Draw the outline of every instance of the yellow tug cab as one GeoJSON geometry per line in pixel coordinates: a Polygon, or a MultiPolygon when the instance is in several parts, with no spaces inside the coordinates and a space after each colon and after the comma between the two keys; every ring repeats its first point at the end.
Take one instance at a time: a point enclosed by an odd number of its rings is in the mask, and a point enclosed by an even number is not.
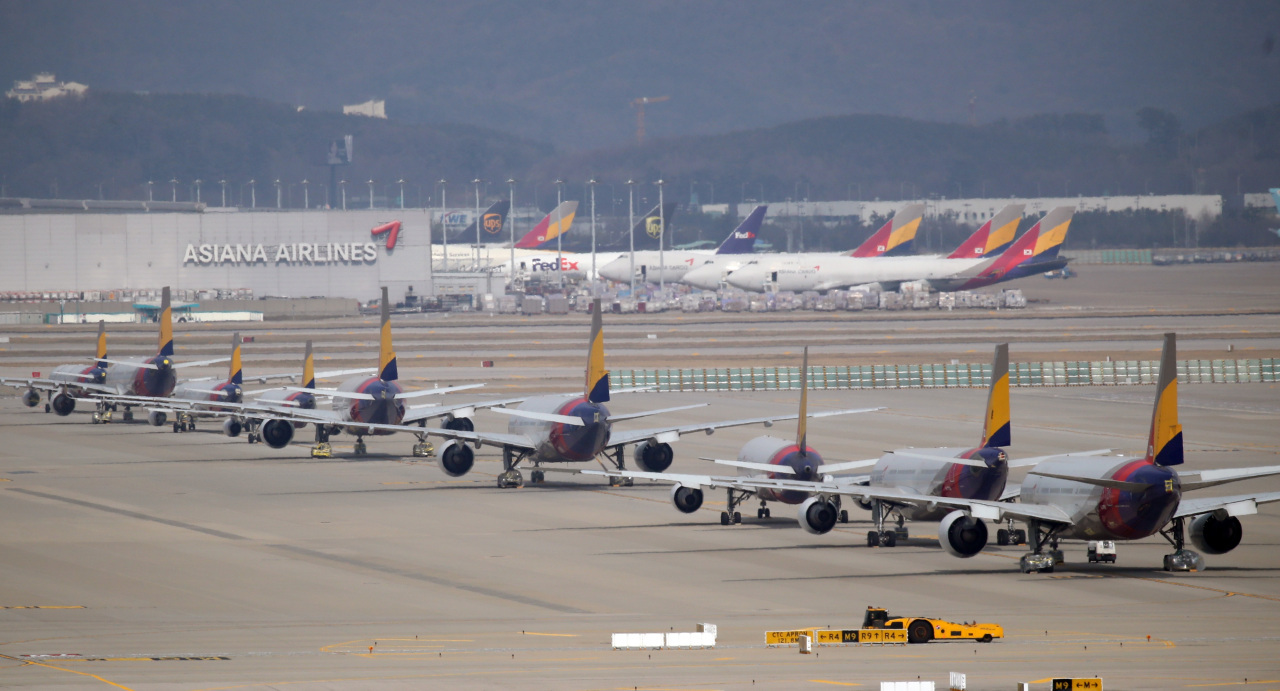
{"type": "Polygon", "coordinates": [[[996,638],[1003,638],[1003,628],[997,624],[983,623],[962,624],[925,617],[892,617],[884,608],[868,607],[864,617],[862,629],[907,629],[909,643],[926,643],[932,640],[975,640],[981,642],[989,642],[996,638]]]}

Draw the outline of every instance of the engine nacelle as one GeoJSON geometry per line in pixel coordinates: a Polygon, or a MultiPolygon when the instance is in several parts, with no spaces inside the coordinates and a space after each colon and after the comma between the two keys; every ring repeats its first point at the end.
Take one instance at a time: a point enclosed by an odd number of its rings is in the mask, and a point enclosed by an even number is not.
{"type": "Polygon", "coordinates": [[[60,416],[66,416],[72,413],[75,408],[75,398],[64,393],[58,393],[51,401],[53,411],[60,416]]]}
{"type": "Polygon", "coordinates": [[[148,412],[147,421],[153,426],[163,426],[167,420],[167,415],[164,411],[156,410],[152,410],[148,412]]]}
{"type": "Polygon", "coordinates": [[[470,418],[464,417],[451,417],[443,425],[444,428],[449,430],[470,432],[474,431],[474,423],[470,418]]]}
{"type": "Polygon", "coordinates": [[[704,497],[701,489],[687,487],[677,484],[672,488],[671,499],[676,509],[683,513],[688,514],[694,513],[702,506],[704,497]]]}
{"type": "Polygon", "coordinates": [[[227,418],[223,424],[223,431],[226,436],[234,438],[239,436],[243,428],[242,422],[233,418],[227,418]]]}
{"type": "Polygon", "coordinates": [[[277,419],[273,419],[265,422],[261,427],[261,439],[272,448],[278,449],[283,448],[291,442],[294,434],[294,427],[291,421],[277,419]]]}
{"type": "Polygon", "coordinates": [[[448,440],[437,452],[440,467],[448,475],[452,477],[461,477],[470,471],[474,462],[474,451],[467,445],[456,440],[448,440]]]}
{"type": "Polygon", "coordinates": [[[23,394],[21,399],[24,405],[28,407],[35,407],[39,404],[40,396],[36,390],[32,389],[28,389],[23,394]]]}
{"type": "Polygon", "coordinates": [[[646,472],[664,472],[672,463],[674,455],[670,445],[666,443],[657,443],[649,440],[636,445],[633,454],[633,460],[640,469],[646,472]]]}
{"type": "Polygon", "coordinates": [[[821,535],[830,532],[836,525],[838,518],[838,511],[834,504],[821,497],[811,497],[800,505],[797,517],[798,521],[803,529],[810,534],[821,535]]]}
{"type": "Polygon", "coordinates": [[[1240,544],[1242,537],[1242,527],[1239,519],[1233,516],[1227,516],[1224,520],[1217,517],[1212,513],[1198,516],[1192,523],[1190,529],[1190,538],[1200,551],[1213,555],[1223,554],[1232,550],[1240,544]]]}
{"type": "Polygon", "coordinates": [[[988,535],[987,526],[980,520],[966,515],[961,511],[957,510],[950,513],[941,521],[939,529],[939,541],[945,551],[955,557],[968,558],[976,555],[986,546],[988,535]]]}
{"type": "Polygon", "coordinates": [[[855,498],[854,501],[855,504],[862,509],[868,511],[872,511],[874,507],[872,500],[867,500],[860,498],[855,498]]]}

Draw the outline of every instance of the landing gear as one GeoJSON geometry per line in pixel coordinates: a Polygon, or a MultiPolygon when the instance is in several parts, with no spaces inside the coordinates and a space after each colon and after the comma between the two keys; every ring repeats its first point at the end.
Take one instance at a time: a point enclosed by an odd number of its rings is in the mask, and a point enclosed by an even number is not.
{"type": "Polygon", "coordinates": [[[542,484],[545,480],[545,472],[539,469],[536,469],[531,472],[530,481],[534,484],[542,484]]]}
{"type": "Polygon", "coordinates": [[[503,457],[504,471],[497,476],[497,486],[502,489],[513,488],[520,488],[524,486],[523,477],[517,466],[524,457],[523,455],[517,456],[511,448],[503,448],[503,457]]]}
{"type": "Polygon", "coordinates": [[[415,457],[433,457],[435,454],[434,445],[426,439],[424,436],[418,438],[418,442],[413,445],[411,454],[415,457]]]}
{"type": "Polygon", "coordinates": [[[996,541],[999,546],[1027,544],[1027,534],[1026,530],[1016,529],[1012,518],[1005,518],[1007,527],[997,530],[996,541]]]}
{"type": "Polygon", "coordinates": [[[250,444],[255,444],[262,441],[261,429],[262,421],[255,419],[248,419],[244,421],[244,427],[246,435],[246,441],[250,444]]]}
{"type": "Polygon", "coordinates": [[[112,407],[104,402],[99,402],[96,407],[95,411],[92,416],[93,424],[106,424],[111,421],[112,413],[111,415],[112,407]]]}
{"type": "MultiPolygon", "coordinates": [[[[611,449],[612,455],[608,449],[604,452],[605,457],[615,466],[618,471],[625,471],[625,455],[623,446],[616,446],[611,449]]],[[[630,487],[634,485],[634,479],[629,477],[609,476],[609,487],[630,487]]]]}
{"type": "Polygon", "coordinates": [[[133,412],[129,406],[126,406],[123,415],[123,420],[126,422],[132,422],[134,419],[133,412]]]}
{"type": "Polygon", "coordinates": [[[721,512],[721,525],[741,524],[741,514],[738,512],[721,512]]]}
{"type": "Polygon", "coordinates": [[[1058,548],[1058,541],[1056,534],[1061,527],[1055,526],[1046,526],[1038,521],[1033,520],[1029,522],[1030,536],[1033,540],[1033,551],[1023,555],[1020,559],[1020,570],[1024,573],[1052,573],[1056,565],[1064,563],[1063,551],[1058,548]],[[1048,545],[1049,551],[1044,550],[1048,545]]]}
{"type": "MultiPolygon", "coordinates": [[[[332,448],[329,439],[329,434],[327,428],[322,424],[316,424],[316,441],[310,452],[311,458],[332,458],[332,448]]],[[[255,433],[251,430],[251,435],[255,433]]]]}
{"type": "Polygon", "coordinates": [[[1160,533],[1175,549],[1174,553],[1165,555],[1163,559],[1163,567],[1165,571],[1198,571],[1204,569],[1204,559],[1199,553],[1185,548],[1185,522],[1183,518],[1174,518],[1160,533]]]}
{"type": "MultiPolygon", "coordinates": [[[[727,509],[721,515],[721,525],[734,525],[741,524],[741,513],[736,509],[752,494],[746,491],[729,488],[727,490],[727,509]]],[[[764,503],[762,500],[762,507],[758,512],[758,518],[763,518],[768,517],[768,509],[763,508],[764,503]],[[764,512],[763,517],[759,512],[764,512]]]]}
{"type": "Polygon", "coordinates": [[[771,513],[764,500],[761,500],[760,507],[757,511],[757,519],[763,520],[771,518],[771,513]]]}
{"type": "Polygon", "coordinates": [[[354,455],[359,456],[367,455],[367,447],[362,436],[358,436],[354,446],[354,455]]]}
{"type": "MultiPolygon", "coordinates": [[[[875,525],[875,530],[869,531],[867,537],[868,547],[895,547],[899,540],[906,540],[909,536],[909,531],[905,526],[905,517],[893,507],[877,499],[872,499],[871,504],[872,519],[875,525]],[[886,531],[885,522],[894,516],[895,525],[886,531]]],[[[842,510],[842,514],[847,514],[842,510]]]]}

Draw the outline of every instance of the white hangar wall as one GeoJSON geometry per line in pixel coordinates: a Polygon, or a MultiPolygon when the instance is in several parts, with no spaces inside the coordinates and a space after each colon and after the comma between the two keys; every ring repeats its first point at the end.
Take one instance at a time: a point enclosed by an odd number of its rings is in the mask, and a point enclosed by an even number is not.
{"type": "Polygon", "coordinates": [[[418,294],[428,293],[431,283],[429,210],[396,210],[360,211],[240,212],[189,214],[21,214],[0,216],[0,235],[7,249],[0,253],[0,292],[77,291],[160,288],[166,284],[180,289],[252,289],[254,296],[374,298],[383,284],[390,288],[393,299],[401,299],[411,285],[418,294]],[[394,219],[403,223],[394,250],[386,250],[386,235],[372,236],[371,229],[394,219]],[[342,258],[329,245],[359,246],[358,259],[342,258]],[[298,252],[299,245],[317,250],[298,252]]]}

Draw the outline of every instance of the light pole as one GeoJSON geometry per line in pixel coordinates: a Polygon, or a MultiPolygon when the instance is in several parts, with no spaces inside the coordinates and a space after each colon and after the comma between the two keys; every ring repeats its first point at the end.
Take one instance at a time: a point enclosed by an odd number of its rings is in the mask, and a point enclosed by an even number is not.
{"type": "Polygon", "coordinates": [[[514,197],[515,185],[517,181],[513,178],[509,178],[507,182],[509,186],[509,210],[507,220],[508,220],[510,235],[510,253],[509,276],[511,284],[514,285],[515,271],[515,256],[514,252],[515,246],[515,210],[514,197]]]}
{"type": "Polygon", "coordinates": [[[226,188],[227,182],[225,178],[218,181],[221,187],[221,205],[224,209],[226,206],[226,188]]]}
{"type": "Polygon", "coordinates": [[[442,267],[442,272],[448,272],[448,250],[446,220],[447,211],[446,206],[446,200],[447,180],[442,178],[438,181],[441,186],[441,226],[443,262],[442,267]]]}
{"type": "Polygon", "coordinates": [[[635,181],[629,178],[626,183],[629,191],[629,219],[628,232],[630,243],[630,276],[631,294],[633,301],[635,297],[635,267],[634,244],[635,240],[634,233],[634,191],[635,181]]]}
{"type": "Polygon", "coordinates": [[[367,183],[369,187],[369,209],[374,209],[374,180],[370,179],[367,183]]]}
{"type": "Polygon", "coordinates": [[[202,179],[197,179],[194,181],[196,190],[196,203],[199,204],[201,203],[201,191],[202,179]]]}
{"type": "Polygon", "coordinates": [[[148,201],[151,202],[153,201],[153,187],[154,183],[149,179],[147,183],[148,189],[148,201]]]}
{"type": "Polygon", "coordinates": [[[478,270],[480,263],[481,229],[480,192],[480,186],[484,181],[478,178],[472,180],[475,187],[475,213],[474,220],[476,228],[476,244],[474,252],[475,262],[475,266],[478,270]]]}
{"type": "Polygon", "coordinates": [[[347,210],[347,197],[345,187],[347,183],[346,179],[342,179],[339,184],[340,184],[341,194],[342,208],[344,211],[347,210]]]}
{"type": "Polygon", "coordinates": [[[595,193],[597,182],[593,177],[587,183],[590,189],[591,209],[591,221],[592,275],[591,279],[592,295],[595,296],[595,284],[597,273],[596,234],[596,210],[595,193]]]}
{"type": "Polygon", "coordinates": [[[304,179],[301,183],[304,188],[304,208],[309,208],[309,179],[304,179]]]}
{"type": "Polygon", "coordinates": [[[252,178],[249,182],[251,193],[251,202],[252,208],[256,209],[256,180],[252,178]]]}
{"type": "Polygon", "coordinates": [[[665,238],[665,216],[663,207],[664,203],[664,189],[665,181],[661,179],[655,182],[659,189],[659,203],[658,207],[659,221],[659,266],[660,294],[665,293],[665,260],[664,253],[666,241],[665,238]]]}
{"type": "Polygon", "coordinates": [[[277,209],[282,209],[282,194],[281,181],[277,178],[273,183],[276,189],[277,193],[277,209]]]}
{"type": "Polygon", "coordinates": [[[405,180],[402,178],[397,180],[399,185],[400,195],[400,207],[402,210],[405,208],[404,195],[404,188],[405,180]]]}
{"type": "Polygon", "coordinates": [[[558,179],[554,182],[557,187],[557,205],[556,209],[557,217],[556,229],[557,233],[557,271],[559,283],[562,293],[564,288],[564,277],[562,251],[562,238],[563,234],[562,223],[562,212],[561,207],[562,201],[563,187],[566,182],[562,179],[558,179]]]}
{"type": "Polygon", "coordinates": [[[179,181],[175,178],[170,179],[171,187],[171,195],[172,193],[171,201],[176,202],[176,187],[179,181]]]}

